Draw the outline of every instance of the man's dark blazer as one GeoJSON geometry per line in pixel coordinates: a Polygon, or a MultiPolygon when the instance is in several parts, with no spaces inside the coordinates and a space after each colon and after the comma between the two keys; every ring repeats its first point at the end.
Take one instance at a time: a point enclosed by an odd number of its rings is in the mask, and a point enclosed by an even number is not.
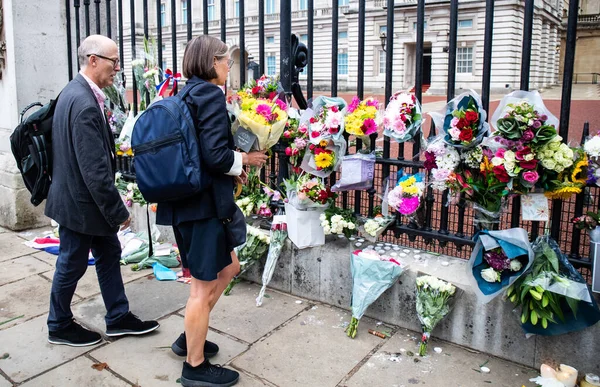
{"type": "Polygon", "coordinates": [[[232,168],[234,161],[234,145],[228,113],[226,107],[226,99],[222,90],[216,85],[194,76],[186,82],[185,88],[191,88],[190,92],[185,99],[195,120],[196,129],[202,156],[203,167],[209,172],[212,182],[211,187],[195,196],[174,202],[157,203],[157,223],[164,225],[177,225],[183,222],[210,218],[227,219],[232,217],[237,208],[233,196],[234,180],[232,176],[224,175],[232,168]]]}
{"type": "Polygon", "coordinates": [[[128,219],[129,214],[114,184],[115,180],[116,164],[114,154],[114,138],[91,88],[83,76],[79,74],[62,90],[54,114],[52,136],[53,168],[52,179],[45,210],[45,214],[63,226],[80,233],[91,235],[106,236],[116,233],[120,224],[128,219]]]}

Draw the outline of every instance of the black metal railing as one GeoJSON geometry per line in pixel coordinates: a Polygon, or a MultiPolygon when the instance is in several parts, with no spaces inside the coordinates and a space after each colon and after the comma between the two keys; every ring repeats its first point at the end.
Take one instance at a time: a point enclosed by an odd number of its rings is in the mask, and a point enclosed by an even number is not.
{"type": "MultiPolygon", "coordinates": [[[[332,0],[330,8],[314,9],[314,0],[307,0],[307,10],[293,11],[289,0],[280,0],[279,13],[265,15],[265,0],[258,0],[258,16],[245,16],[245,1],[239,0],[239,14],[235,18],[226,14],[226,0],[220,0],[220,20],[208,20],[208,0],[202,0],[202,24],[192,17],[192,0],[187,0],[187,18],[178,25],[176,13],[172,10],[169,29],[162,26],[161,5],[169,2],[156,2],[156,28],[148,29],[148,0],[143,0],[141,9],[136,9],[136,0],[129,1],[129,41],[125,40],[123,13],[124,1],[118,0],[111,9],[110,0],[104,0],[106,4],[106,31],[110,36],[113,13],[118,21],[118,43],[121,62],[133,80],[131,69],[125,61],[123,47],[128,44],[134,53],[140,32],[136,30],[136,12],[143,14],[143,33],[146,39],[151,32],[158,42],[158,64],[163,63],[163,32],[170,32],[172,58],[178,58],[178,27],[186,27],[188,41],[201,24],[203,33],[220,33],[221,40],[226,41],[228,27],[237,26],[239,32],[240,66],[240,83],[244,84],[246,76],[246,24],[258,23],[259,39],[259,67],[262,74],[265,70],[265,20],[280,20],[280,71],[282,87],[291,95],[293,67],[291,35],[293,16],[306,19],[309,64],[306,79],[306,93],[309,99],[313,97],[313,78],[314,17],[330,17],[332,25],[331,56],[331,96],[338,95],[338,25],[341,12],[356,12],[338,4],[338,0],[332,0]]],[[[428,245],[429,250],[466,258],[473,243],[471,237],[475,230],[472,224],[472,210],[461,197],[456,205],[449,203],[448,193],[437,193],[428,187],[425,200],[426,206],[424,226],[418,228],[399,217],[385,238],[416,247],[428,245]]],[[[339,199],[339,205],[365,215],[372,215],[378,202],[377,193],[385,180],[401,167],[415,171],[424,170],[419,142],[396,144],[384,136],[382,154],[376,161],[376,178],[373,186],[365,192],[344,192],[339,199]]],[[[551,234],[569,255],[575,265],[586,270],[590,268],[588,235],[573,228],[570,219],[590,209],[599,209],[600,188],[593,186],[569,201],[552,200],[551,207],[552,215],[551,234]]],[[[385,91],[386,104],[395,89],[393,83],[394,61],[394,36],[395,10],[401,8],[403,12],[412,9],[416,11],[416,28],[415,95],[422,101],[424,39],[426,4],[424,0],[395,4],[395,0],[377,0],[369,2],[371,7],[380,7],[387,12],[385,91]]],[[[560,135],[568,139],[572,84],[582,75],[574,75],[574,61],[578,20],[588,22],[577,15],[578,0],[571,0],[569,4],[564,63],[560,124],[560,135]]],[[[489,110],[493,43],[494,37],[494,0],[486,0],[481,94],[484,109],[489,110]]],[[[67,21],[69,76],[73,77],[73,44],[80,45],[82,29],[87,37],[90,32],[89,0],[84,1],[84,29],[80,24],[81,0],[66,0],[67,21]],[[74,11],[75,33],[73,42],[70,11],[74,11]]],[[[524,91],[529,89],[534,17],[534,0],[525,0],[523,4],[523,36],[521,58],[520,87],[524,91]]],[[[443,5],[449,7],[447,100],[453,99],[455,93],[459,0],[452,0],[443,5]]],[[[364,98],[365,75],[366,0],[358,0],[358,47],[356,89],[359,98],[364,98]]],[[[269,165],[262,172],[262,178],[275,187],[289,174],[284,148],[278,145],[269,165]]],[[[523,227],[529,230],[533,238],[541,233],[539,222],[523,222],[520,217],[520,197],[515,197],[504,216],[503,224],[523,227]]],[[[130,157],[118,157],[118,168],[126,178],[133,179],[135,174],[130,157]]],[[[103,33],[99,20],[102,0],[94,0],[95,6],[96,33],[103,33]]],[[[135,82],[128,82],[133,92],[133,111],[137,113],[138,95],[135,82]]],[[[358,140],[348,148],[348,152],[357,152],[365,146],[358,140]]],[[[422,128],[424,137],[436,136],[435,127],[422,128]]],[[[175,0],[170,0],[171,10],[177,9],[175,0]]],[[[177,60],[169,65],[177,73],[177,60]]],[[[590,130],[587,125],[583,131],[584,138],[590,130]]],[[[329,179],[332,184],[337,178],[335,173],[329,179]]],[[[375,149],[374,137],[370,143],[371,150],[375,149]]],[[[215,11],[218,2],[212,2],[215,11]]]]}

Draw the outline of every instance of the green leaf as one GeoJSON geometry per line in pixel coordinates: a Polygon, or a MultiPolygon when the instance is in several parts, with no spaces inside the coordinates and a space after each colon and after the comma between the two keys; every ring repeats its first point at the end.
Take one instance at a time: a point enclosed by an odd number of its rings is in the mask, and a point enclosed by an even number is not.
{"type": "Polygon", "coordinates": [[[578,307],[579,300],[577,300],[573,298],[565,296],[566,301],[574,315],[575,319],[577,319],[577,315],[578,307]]]}

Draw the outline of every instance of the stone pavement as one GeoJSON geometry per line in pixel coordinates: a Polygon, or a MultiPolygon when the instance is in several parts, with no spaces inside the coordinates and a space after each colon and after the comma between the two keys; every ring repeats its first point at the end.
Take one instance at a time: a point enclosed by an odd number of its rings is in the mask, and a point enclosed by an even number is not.
{"type": "MultiPolygon", "coordinates": [[[[266,386],[423,386],[473,387],[492,386],[518,387],[534,385],[527,380],[538,375],[535,370],[434,339],[430,343],[428,356],[421,358],[415,355],[419,333],[381,324],[365,316],[361,321],[357,337],[353,341],[345,336],[344,328],[351,318],[349,311],[270,290],[261,308],[255,306],[259,285],[243,282],[235,287],[229,297],[222,297],[212,314],[208,338],[218,343],[222,350],[213,361],[236,368],[242,375],[238,385],[243,387],[266,386]],[[389,332],[391,337],[383,339],[367,333],[368,328],[389,332]],[[485,363],[492,373],[481,373],[478,368],[485,363]],[[434,351],[435,346],[441,348],[441,354],[434,351]]],[[[144,319],[159,319],[161,328],[150,335],[107,340],[96,346],[80,348],[50,345],[47,341],[46,321],[49,295],[55,257],[26,247],[21,242],[41,234],[40,230],[23,233],[14,233],[0,228],[0,387],[14,386],[67,387],[73,386],[140,387],[176,386],[181,372],[182,359],[171,353],[170,345],[182,330],[188,286],[177,282],[160,282],[154,279],[150,270],[133,273],[129,267],[121,267],[132,311],[144,319]],[[106,363],[107,368],[99,370],[92,367],[99,363],[106,363]]],[[[80,322],[101,332],[106,329],[103,320],[104,310],[94,270],[88,270],[77,289],[73,307],[74,314],[80,322]]]]}

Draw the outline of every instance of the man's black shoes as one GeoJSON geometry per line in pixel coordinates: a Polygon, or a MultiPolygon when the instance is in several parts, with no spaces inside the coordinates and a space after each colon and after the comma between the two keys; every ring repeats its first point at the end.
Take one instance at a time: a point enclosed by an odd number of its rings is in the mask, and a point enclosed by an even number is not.
{"type": "Polygon", "coordinates": [[[128,335],[141,335],[146,334],[155,330],[160,326],[158,322],[154,321],[143,321],[129,311],[128,314],[115,323],[107,326],[106,335],[110,337],[114,337],[128,335]]]}
{"type": "Polygon", "coordinates": [[[48,341],[53,344],[62,345],[66,345],[76,347],[90,346],[98,343],[102,341],[102,336],[98,333],[84,328],[75,322],[73,320],[70,325],[62,329],[54,331],[49,331],[48,341]]]}

